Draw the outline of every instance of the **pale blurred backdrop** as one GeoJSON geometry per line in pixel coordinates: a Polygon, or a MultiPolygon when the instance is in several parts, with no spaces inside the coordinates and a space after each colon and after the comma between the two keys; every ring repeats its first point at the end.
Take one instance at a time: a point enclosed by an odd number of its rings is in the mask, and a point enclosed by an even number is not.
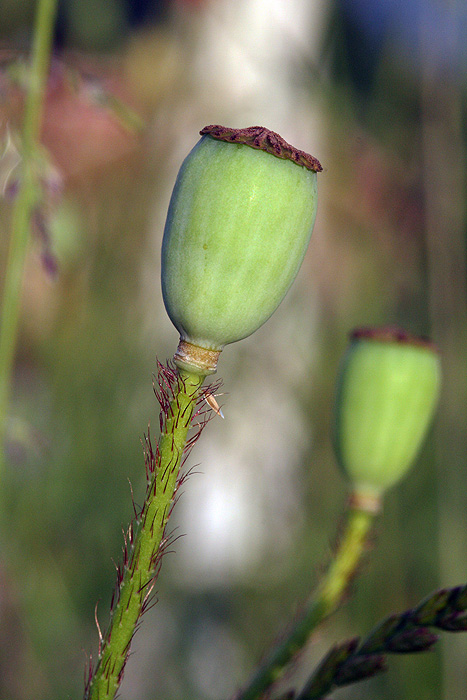
{"type": "MultiPolygon", "coordinates": [[[[332,553],[347,495],[331,449],[330,432],[334,382],[348,332],[357,325],[398,324],[415,333],[432,335],[443,355],[444,389],[435,427],[415,468],[401,486],[387,496],[370,554],[348,602],[319,631],[288,683],[300,684],[334,642],[368,632],[383,616],[412,606],[434,589],[467,582],[466,144],[467,6],[462,0],[178,0],[62,0],[41,138],[48,151],[46,235],[33,237],[28,258],[7,445],[8,462],[0,544],[0,699],[5,700],[58,700],[81,697],[86,656],[98,653],[94,608],[104,629],[125,529],[133,514],[129,481],[140,504],[146,482],[140,440],[149,425],[157,436],[158,408],[151,388],[157,360],[170,359],[179,340],[163,308],[160,287],[160,245],[169,198],[178,168],[205,124],[264,125],[321,160],[318,216],[309,251],[296,282],[276,314],[253,337],[225,349],[218,364],[225,421],[213,419],[189,460],[195,472],[186,483],[172,523],[179,537],[165,560],[157,586],[158,604],[146,615],[134,642],[120,697],[124,700],[227,700],[247,679],[255,663],[307,595],[332,553]],[[55,277],[43,263],[45,240],[58,265],[55,277]]],[[[450,635],[432,654],[391,659],[387,675],[335,693],[336,698],[466,700],[467,637],[450,635]]],[[[3,0],[0,5],[0,184],[6,193],[14,175],[14,135],[20,119],[21,94],[15,66],[30,44],[35,1],[3,0]]],[[[3,281],[12,202],[6,196],[0,203],[0,276],[3,281]]]]}

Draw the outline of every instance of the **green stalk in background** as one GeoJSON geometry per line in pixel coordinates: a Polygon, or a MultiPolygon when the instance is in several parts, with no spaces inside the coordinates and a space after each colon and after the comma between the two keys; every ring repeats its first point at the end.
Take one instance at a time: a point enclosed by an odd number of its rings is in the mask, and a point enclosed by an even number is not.
{"type": "Polygon", "coordinates": [[[174,501],[182,459],[187,443],[187,436],[196,404],[200,396],[199,390],[206,376],[183,370],[173,374],[169,368],[160,368],[159,381],[163,424],[157,450],[154,454],[148,436],[147,443],[146,463],[148,474],[148,487],[143,510],[128,533],[123,567],[118,576],[116,598],[113,602],[110,625],[105,637],[101,638],[97,665],[94,671],[90,669],[89,678],[84,696],[86,700],[110,700],[115,697],[121,682],[132,639],[141,616],[150,603],[153,585],[166,544],[165,533],[166,527],[174,501]],[[171,401],[167,392],[172,393],[171,401]]]}
{"type": "Polygon", "coordinates": [[[47,79],[57,5],[57,0],[38,0],[34,31],[31,65],[29,70],[22,138],[19,190],[13,206],[11,234],[7,263],[0,323],[0,469],[4,461],[4,441],[14,359],[18,330],[21,296],[21,289],[32,215],[40,196],[39,186],[37,176],[36,162],[42,119],[44,96],[47,79]]]}
{"type": "Polygon", "coordinates": [[[315,628],[338,607],[355,575],[365,549],[371,527],[375,516],[374,503],[367,501],[361,503],[351,500],[347,515],[347,521],[338,549],[328,570],[318,589],[292,627],[291,631],[282,638],[277,646],[273,648],[254,674],[247,686],[236,696],[235,700],[257,700],[282,676],[288,665],[307,642],[315,628]]]}

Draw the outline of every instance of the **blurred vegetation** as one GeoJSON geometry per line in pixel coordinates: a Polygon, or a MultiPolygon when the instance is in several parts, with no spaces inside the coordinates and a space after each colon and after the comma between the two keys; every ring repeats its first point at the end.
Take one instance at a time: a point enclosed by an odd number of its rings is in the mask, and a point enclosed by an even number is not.
{"type": "MultiPolygon", "coordinates": [[[[320,207],[315,233],[299,279],[274,317],[253,337],[224,351],[220,363],[225,421],[212,421],[190,459],[199,466],[187,482],[175,516],[180,535],[158,581],[158,604],[146,616],[135,640],[121,693],[124,699],[192,697],[208,700],[229,696],[242,684],[266,647],[307,594],[332,551],[347,493],[332,456],[329,433],[335,376],[348,331],[356,325],[398,323],[413,332],[432,335],[443,355],[444,393],[436,428],[418,463],[403,486],[388,495],[372,550],[350,600],[321,630],[296,670],[302,680],[334,641],[365,634],[385,615],[411,606],[435,588],[467,582],[466,370],[465,59],[466,12],[462,3],[389,2],[238,0],[152,2],[71,0],[61,5],[42,140],[63,181],[63,195],[51,208],[48,227],[59,274],[53,280],[41,264],[42,241],[33,236],[23,289],[23,312],[8,433],[8,463],[0,538],[0,697],[5,700],[80,697],[85,658],[98,650],[94,607],[104,628],[122,543],[122,532],[133,515],[129,479],[137,503],[144,493],[144,468],[140,440],[148,425],[157,434],[158,409],[150,386],[156,360],[171,357],[178,339],[164,313],[159,285],[159,250],[167,204],[177,169],[205,123],[264,124],[319,158],[326,169],[320,177],[320,207]],[[140,131],[118,108],[124,103],[146,124],[140,131]]],[[[443,650],[415,658],[393,659],[388,674],[340,693],[339,697],[403,698],[464,700],[466,683],[467,640],[450,636],[443,650]]],[[[0,129],[14,132],[21,120],[21,89],[11,87],[12,64],[28,45],[34,1],[1,3],[0,129]]],[[[6,197],[0,204],[0,275],[3,280],[11,204],[6,197]]]]}

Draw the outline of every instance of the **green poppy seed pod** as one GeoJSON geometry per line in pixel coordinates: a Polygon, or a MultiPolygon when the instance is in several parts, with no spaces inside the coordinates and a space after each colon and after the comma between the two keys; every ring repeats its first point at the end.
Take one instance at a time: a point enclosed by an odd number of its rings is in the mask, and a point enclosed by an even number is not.
{"type": "Polygon", "coordinates": [[[219,353],[225,345],[249,336],[270,317],[282,300],[296,276],[306,251],[316,216],[317,197],[316,174],[323,168],[315,158],[290,146],[277,134],[261,127],[234,129],[218,126],[208,126],[201,130],[201,138],[182,164],[170,202],[162,247],[162,289],[165,306],[170,318],[180,334],[180,344],[174,358],[179,367],[203,374],[214,373],[219,353]]]}
{"type": "Polygon", "coordinates": [[[351,334],[351,342],[343,360],[338,381],[335,414],[335,446],[339,465],[350,480],[356,495],[379,501],[382,494],[404,476],[415,459],[427,432],[436,406],[440,387],[440,358],[433,345],[426,339],[413,337],[398,329],[390,328],[374,329],[358,329],[351,334]]]}

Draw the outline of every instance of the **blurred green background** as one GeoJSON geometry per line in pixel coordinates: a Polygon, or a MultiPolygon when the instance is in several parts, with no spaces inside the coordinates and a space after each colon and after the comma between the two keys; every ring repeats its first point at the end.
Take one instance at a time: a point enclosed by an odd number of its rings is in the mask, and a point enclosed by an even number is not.
{"type": "MultiPolygon", "coordinates": [[[[466,357],[466,149],[467,11],[464,1],[397,0],[150,0],[66,0],[60,6],[42,138],[54,168],[46,173],[46,231],[59,271],[53,279],[42,264],[44,237],[33,236],[24,281],[22,317],[9,422],[0,537],[0,699],[7,700],[81,698],[86,658],[98,650],[94,611],[105,629],[124,529],[132,516],[130,480],[137,504],[143,499],[145,476],[140,439],[148,427],[157,436],[158,410],[151,386],[157,360],[171,357],[179,340],[163,309],[159,281],[160,245],[169,196],[179,166],[205,124],[264,125],[320,159],[318,219],[308,253],[297,281],[274,317],[252,337],[223,351],[220,362],[225,421],[213,419],[191,457],[196,472],[187,482],[172,523],[178,538],[157,582],[158,603],[145,617],[134,642],[121,693],[121,699],[228,698],[243,684],[266,647],[306,597],[333,551],[348,491],[336,468],[329,435],[335,377],[348,332],[356,325],[398,324],[415,333],[431,334],[442,352],[444,377],[443,395],[434,430],[411,476],[387,497],[371,550],[349,600],[319,631],[285,688],[302,681],[333,642],[368,632],[380,618],[413,605],[434,589],[467,582],[466,357]],[[135,131],[136,114],[144,126],[135,131]]],[[[334,694],[338,698],[465,700],[467,683],[467,637],[450,635],[431,655],[392,659],[386,675],[334,694]]],[[[12,84],[17,59],[28,49],[35,6],[30,0],[3,0],[0,6],[0,126],[3,145],[20,124],[21,90],[12,84]]],[[[0,275],[3,280],[12,202],[5,198],[0,205],[0,275]]],[[[10,153],[0,159],[1,188],[15,177],[10,153]]]]}

